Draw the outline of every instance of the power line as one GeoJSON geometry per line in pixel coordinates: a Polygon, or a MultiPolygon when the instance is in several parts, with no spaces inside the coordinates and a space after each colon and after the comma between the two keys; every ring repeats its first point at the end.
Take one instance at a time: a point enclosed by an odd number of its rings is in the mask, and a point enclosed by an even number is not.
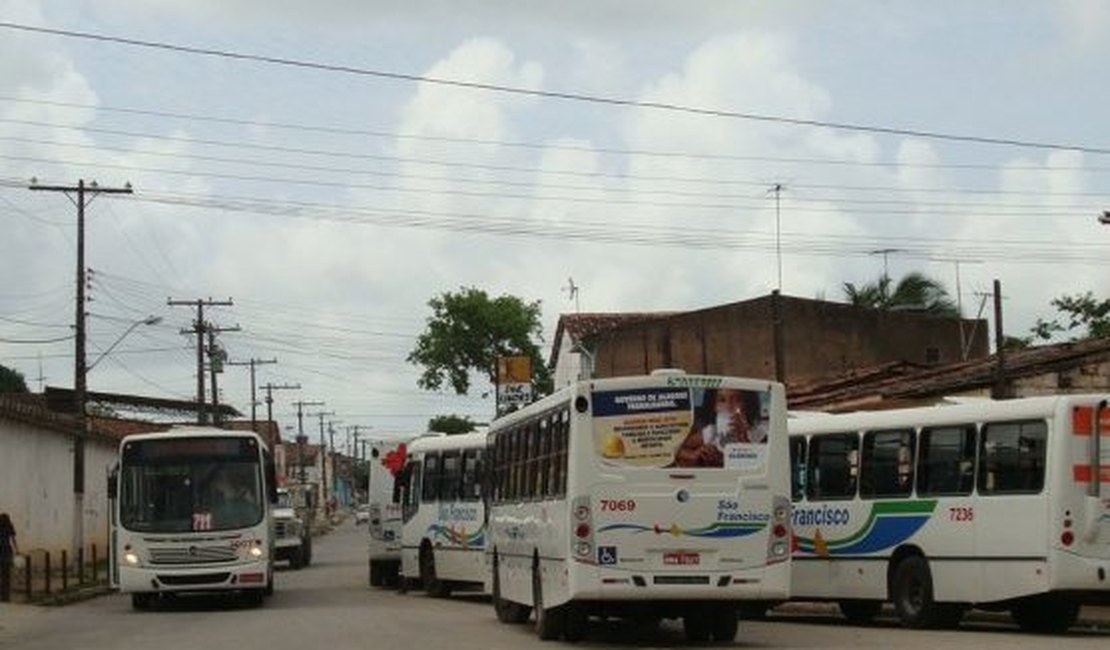
{"type": "Polygon", "coordinates": [[[949,133],[925,130],[799,118],[699,107],[667,102],[648,101],[571,92],[545,90],[444,78],[274,56],[122,37],[83,31],[59,29],[2,21],[2,28],[152,49],[328,72],[334,72],[400,81],[424,83],[450,87],[622,107],[652,109],[700,116],[833,129],[845,131],[904,136],[953,142],[1049,150],[1075,151],[1098,155],[1110,155],[1110,148],[949,133]]]}

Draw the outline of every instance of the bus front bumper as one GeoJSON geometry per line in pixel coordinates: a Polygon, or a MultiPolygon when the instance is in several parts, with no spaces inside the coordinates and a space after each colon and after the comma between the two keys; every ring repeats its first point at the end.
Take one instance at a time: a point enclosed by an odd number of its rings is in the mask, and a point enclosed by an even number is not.
{"type": "Polygon", "coordinates": [[[265,588],[270,578],[269,560],[264,559],[256,561],[235,564],[185,568],[179,567],[141,567],[119,566],[119,590],[126,593],[169,593],[226,591],[265,588]]]}

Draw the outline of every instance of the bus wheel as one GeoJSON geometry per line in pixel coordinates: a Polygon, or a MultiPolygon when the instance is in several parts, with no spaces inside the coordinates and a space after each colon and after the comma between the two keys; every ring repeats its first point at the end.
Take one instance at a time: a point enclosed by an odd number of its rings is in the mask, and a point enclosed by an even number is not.
{"type": "Polygon", "coordinates": [[[289,565],[292,570],[299,570],[305,565],[304,556],[304,547],[300,545],[294,552],[289,555],[289,565]]]}
{"type": "Polygon", "coordinates": [[[710,632],[713,639],[718,642],[727,643],[734,641],[738,631],[738,613],[734,605],[730,603],[717,606],[715,609],[710,627],[710,632]]]}
{"type": "Polygon", "coordinates": [[[535,616],[535,630],[541,640],[557,640],[563,635],[565,624],[564,609],[560,607],[546,608],[543,599],[543,589],[541,573],[538,566],[533,568],[533,609],[535,616]]]}
{"type": "Polygon", "coordinates": [[[768,602],[760,601],[752,601],[741,604],[738,608],[739,617],[748,620],[762,620],[766,618],[768,611],[772,608],[773,604],[768,602]]]}
{"type": "Polygon", "coordinates": [[[258,607],[262,605],[264,600],[264,589],[251,589],[244,591],[241,595],[241,599],[244,605],[248,607],[258,607]]]}
{"type": "Polygon", "coordinates": [[[150,610],[154,595],[149,593],[133,593],[131,596],[132,605],[133,609],[142,611],[143,610],[150,610]]]}
{"type": "Polygon", "coordinates": [[[447,582],[437,579],[434,556],[430,547],[426,546],[421,549],[420,560],[420,575],[422,587],[430,596],[437,598],[443,598],[450,595],[450,588],[447,582]]]}
{"type": "Polygon", "coordinates": [[[713,623],[713,616],[714,612],[710,610],[708,605],[703,604],[701,605],[695,605],[695,609],[688,611],[683,618],[684,633],[687,640],[693,642],[705,642],[709,640],[713,623]]]}
{"type": "Polygon", "coordinates": [[[1051,594],[1022,600],[1018,604],[1011,608],[1011,615],[1022,629],[1029,632],[1058,634],[1066,632],[1077,620],[1080,607],[1076,601],[1060,596],[1051,594]]]}
{"type": "Polygon", "coordinates": [[[893,603],[899,618],[904,626],[914,628],[942,627],[952,622],[954,615],[957,622],[959,617],[954,614],[963,610],[957,605],[938,604],[934,599],[933,585],[930,571],[927,561],[922,556],[910,556],[903,559],[895,569],[891,586],[893,603]]]}
{"type": "Polygon", "coordinates": [[[866,624],[871,622],[880,612],[882,605],[882,601],[864,600],[842,600],[838,602],[838,606],[843,616],[850,622],[854,624],[866,624]]]}
{"type": "Polygon", "coordinates": [[[267,580],[266,585],[263,591],[263,596],[269,597],[274,594],[274,573],[272,564],[268,567],[267,576],[267,580]]]}
{"type": "Polygon", "coordinates": [[[382,571],[382,567],[376,562],[370,559],[369,564],[369,585],[375,587],[382,586],[384,582],[382,571]]]}
{"type": "Polygon", "coordinates": [[[587,633],[589,617],[584,606],[578,603],[571,601],[562,606],[563,610],[563,637],[568,642],[578,642],[585,638],[587,633]]]}

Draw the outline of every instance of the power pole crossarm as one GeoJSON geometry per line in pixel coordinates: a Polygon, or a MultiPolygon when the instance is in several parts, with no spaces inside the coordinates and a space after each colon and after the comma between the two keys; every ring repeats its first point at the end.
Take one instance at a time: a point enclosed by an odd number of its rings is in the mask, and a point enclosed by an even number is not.
{"type": "Polygon", "coordinates": [[[278,359],[258,359],[253,357],[248,361],[227,361],[225,365],[234,366],[250,366],[250,378],[251,423],[252,431],[256,430],[256,424],[257,420],[256,411],[257,404],[256,391],[256,365],[276,364],[278,359]]]}

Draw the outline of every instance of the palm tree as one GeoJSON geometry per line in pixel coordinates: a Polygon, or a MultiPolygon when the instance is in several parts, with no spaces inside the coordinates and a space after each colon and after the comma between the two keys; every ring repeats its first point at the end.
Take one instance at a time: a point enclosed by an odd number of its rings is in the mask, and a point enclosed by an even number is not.
{"type": "Polygon", "coordinates": [[[959,310],[940,281],[930,278],[919,272],[911,272],[902,278],[892,289],[890,277],[884,274],[875,283],[868,283],[858,287],[853,283],[845,282],[843,286],[846,298],[853,305],[881,310],[893,310],[912,309],[939,316],[952,317],[960,317],[959,310]]]}

